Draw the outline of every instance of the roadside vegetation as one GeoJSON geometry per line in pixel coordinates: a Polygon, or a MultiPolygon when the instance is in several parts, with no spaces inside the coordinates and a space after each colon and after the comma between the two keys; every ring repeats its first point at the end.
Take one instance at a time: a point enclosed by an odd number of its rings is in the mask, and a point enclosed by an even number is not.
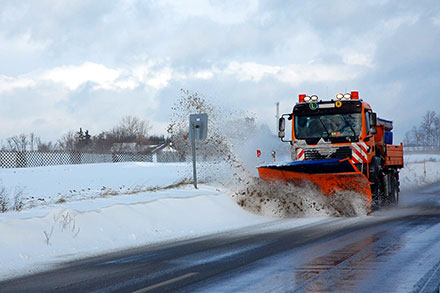
{"type": "Polygon", "coordinates": [[[4,213],[10,211],[20,211],[22,210],[24,206],[23,189],[19,188],[16,188],[11,191],[8,191],[4,186],[0,186],[0,213],[4,213]]]}
{"type": "Polygon", "coordinates": [[[68,131],[64,134],[56,141],[44,141],[34,133],[14,135],[1,142],[0,148],[4,151],[15,151],[19,152],[30,151],[38,151],[42,152],[55,151],[77,151],[101,153],[107,153],[113,151],[126,151],[128,145],[131,152],[144,153],[149,151],[145,146],[162,144],[170,141],[164,136],[150,135],[151,126],[148,120],[143,120],[138,117],[129,115],[124,117],[111,129],[97,134],[91,134],[86,128],[80,127],[77,131],[72,130],[68,131]]]}
{"type": "Polygon", "coordinates": [[[422,120],[418,126],[414,126],[411,130],[407,132],[405,136],[404,141],[405,146],[412,147],[425,147],[433,149],[440,150],[440,114],[434,111],[427,111],[423,117],[422,120]]]}

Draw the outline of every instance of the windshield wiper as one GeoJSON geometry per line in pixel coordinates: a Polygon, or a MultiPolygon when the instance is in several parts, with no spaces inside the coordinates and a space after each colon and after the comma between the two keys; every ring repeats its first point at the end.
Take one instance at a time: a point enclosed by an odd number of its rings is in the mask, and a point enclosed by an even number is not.
{"type": "Polygon", "coordinates": [[[330,138],[330,134],[325,126],[325,125],[321,119],[319,115],[317,116],[322,125],[327,133],[328,137],[327,135],[328,140],[330,138]]]}
{"type": "Polygon", "coordinates": [[[350,128],[353,133],[353,137],[356,137],[357,136],[355,131],[351,124],[349,123],[344,114],[342,114],[342,116],[345,122],[350,128]]]}

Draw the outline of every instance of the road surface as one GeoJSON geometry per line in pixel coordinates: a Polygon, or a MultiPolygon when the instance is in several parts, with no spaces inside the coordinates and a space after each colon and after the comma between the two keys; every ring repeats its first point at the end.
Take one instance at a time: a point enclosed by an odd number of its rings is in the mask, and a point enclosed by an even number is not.
{"type": "Polygon", "coordinates": [[[282,219],[263,225],[196,239],[144,247],[60,265],[51,271],[0,282],[0,292],[47,291],[78,292],[89,291],[106,292],[110,291],[123,292],[308,292],[314,291],[337,292],[351,291],[362,292],[439,292],[440,284],[440,184],[402,194],[400,208],[378,211],[367,217],[326,219],[304,226],[293,228],[288,225],[292,219],[282,219]]]}

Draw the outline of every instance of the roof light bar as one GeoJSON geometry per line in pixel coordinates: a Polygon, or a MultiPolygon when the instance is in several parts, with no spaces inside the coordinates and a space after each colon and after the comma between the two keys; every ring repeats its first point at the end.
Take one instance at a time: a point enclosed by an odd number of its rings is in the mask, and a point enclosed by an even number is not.
{"type": "MultiPolygon", "coordinates": [[[[338,93],[336,96],[337,101],[355,100],[359,100],[359,92],[357,91],[352,91],[351,93],[347,93],[343,94],[344,93],[338,93]]],[[[319,98],[317,95],[313,95],[309,96],[305,94],[300,94],[299,97],[299,103],[318,103],[319,98]]]]}
{"type": "Polygon", "coordinates": [[[357,91],[352,91],[351,94],[351,99],[354,100],[359,100],[359,92],[357,91]]]}

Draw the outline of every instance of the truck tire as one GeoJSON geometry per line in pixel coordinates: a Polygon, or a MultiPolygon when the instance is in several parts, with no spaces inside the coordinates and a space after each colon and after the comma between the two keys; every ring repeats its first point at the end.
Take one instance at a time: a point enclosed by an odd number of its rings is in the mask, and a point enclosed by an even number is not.
{"type": "Polygon", "coordinates": [[[375,182],[373,181],[378,178],[382,168],[381,167],[381,161],[379,157],[375,156],[376,157],[373,157],[371,161],[369,171],[370,175],[369,177],[371,182],[375,182]]]}
{"type": "Polygon", "coordinates": [[[399,180],[397,171],[392,173],[391,182],[391,187],[390,200],[390,204],[393,206],[397,206],[399,202],[399,190],[400,192],[399,184],[399,180]]]}
{"type": "Polygon", "coordinates": [[[369,173],[369,179],[371,183],[372,205],[372,210],[377,210],[384,205],[386,201],[384,192],[383,179],[381,167],[380,162],[380,157],[373,157],[370,164],[369,173]]]}
{"type": "Polygon", "coordinates": [[[375,179],[374,179],[371,186],[372,198],[372,210],[377,210],[386,204],[386,200],[384,190],[383,182],[382,178],[377,178],[375,179]]]}

